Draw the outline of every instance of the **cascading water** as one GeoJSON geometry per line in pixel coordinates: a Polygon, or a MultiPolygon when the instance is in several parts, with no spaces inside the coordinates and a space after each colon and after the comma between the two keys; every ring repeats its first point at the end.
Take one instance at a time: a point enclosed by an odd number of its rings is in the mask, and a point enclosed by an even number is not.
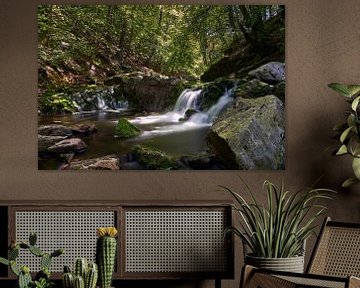
{"type": "Polygon", "coordinates": [[[172,112],[177,113],[183,117],[185,116],[185,112],[189,109],[196,109],[197,107],[197,103],[201,94],[202,90],[201,89],[197,90],[194,91],[189,89],[185,89],[180,95],[176,103],[172,112]]]}
{"type": "Polygon", "coordinates": [[[180,95],[172,111],[165,114],[149,116],[138,117],[130,121],[138,125],[157,125],[150,130],[142,133],[142,137],[147,137],[162,134],[179,132],[194,129],[198,129],[211,126],[212,123],[219,114],[232,100],[233,89],[227,90],[224,93],[215,104],[205,111],[200,111],[192,115],[188,120],[184,120],[187,111],[190,109],[198,110],[198,106],[201,100],[202,90],[195,90],[185,89],[180,95]]]}
{"type": "Polygon", "coordinates": [[[215,119],[220,113],[222,111],[232,102],[233,98],[232,95],[233,97],[234,88],[233,88],[229,90],[226,90],[224,94],[219,98],[217,102],[206,111],[202,112],[196,113],[190,117],[189,122],[191,122],[201,124],[212,124],[215,119]]]}

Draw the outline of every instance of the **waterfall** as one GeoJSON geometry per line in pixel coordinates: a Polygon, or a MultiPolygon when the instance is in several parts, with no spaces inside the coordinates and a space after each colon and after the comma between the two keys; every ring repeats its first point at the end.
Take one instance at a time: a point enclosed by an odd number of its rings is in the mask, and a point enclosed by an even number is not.
{"type": "Polygon", "coordinates": [[[191,116],[189,120],[191,122],[199,124],[207,124],[205,123],[211,124],[220,113],[224,109],[232,102],[233,98],[232,99],[234,88],[225,91],[223,95],[219,98],[217,102],[206,111],[197,113],[191,116]]]}
{"type": "Polygon", "coordinates": [[[154,125],[151,130],[144,131],[140,137],[146,138],[164,134],[186,131],[201,129],[211,126],[216,117],[232,102],[234,88],[225,91],[223,95],[218,99],[218,101],[207,110],[202,111],[198,111],[199,107],[200,106],[202,90],[193,90],[187,89],[182,92],[178,98],[173,110],[167,113],[159,115],[154,115],[138,117],[129,121],[133,123],[143,125],[154,125]],[[194,113],[190,118],[183,120],[188,109],[193,109],[199,112],[194,113]]]}
{"type": "Polygon", "coordinates": [[[121,99],[115,92],[114,87],[110,86],[111,87],[101,88],[94,90],[78,92],[68,95],[69,98],[73,103],[77,110],[81,113],[86,113],[100,111],[108,111],[115,112],[122,111],[128,109],[128,103],[125,99],[121,99]]]}
{"type": "Polygon", "coordinates": [[[185,89],[180,95],[174,107],[173,112],[178,114],[182,116],[182,117],[185,116],[185,112],[189,109],[196,109],[197,107],[197,103],[201,94],[202,90],[201,89],[197,90],[194,91],[189,89],[185,89]]]}

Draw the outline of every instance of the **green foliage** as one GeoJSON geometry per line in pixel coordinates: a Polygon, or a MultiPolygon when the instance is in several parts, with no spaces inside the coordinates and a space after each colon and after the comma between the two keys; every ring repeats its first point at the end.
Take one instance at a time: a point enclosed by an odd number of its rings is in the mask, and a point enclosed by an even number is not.
{"type": "Polygon", "coordinates": [[[141,131],[140,129],[131,123],[126,119],[124,118],[120,118],[115,129],[115,137],[123,139],[126,139],[135,137],[139,135],[141,131]]]}
{"type": "Polygon", "coordinates": [[[39,98],[39,108],[42,113],[49,114],[53,114],[51,113],[57,114],[61,114],[72,113],[76,111],[76,108],[72,100],[68,99],[65,94],[61,93],[57,93],[59,94],[48,95],[44,95],[40,97],[39,98]]]}
{"type": "Polygon", "coordinates": [[[251,198],[251,202],[246,201],[241,195],[226,187],[220,186],[232,195],[236,201],[234,208],[239,214],[242,221],[240,221],[240,228],[234,227],[227,229],[227,232],[233,232],[243,240],[243,243],[251,249],[253,256],[271,258],[286,258],[301,255],[302,248],[305,240],[313,233],[315,220],[322,214],[326,208],[318,204],[318,200],[325,199],[331,199],[331,195],[334,191],[326,189],[305,188],[293,194],[285,190],[282,184],[279,190],[269,181],[265,181],[264,185],[267,195],[267,205],[264,206],[258,203],[253,193],[245,183],[246,192],[251,198]]]}
{"type": "Polygon", "coordinates": [[[0,256],[0,264],[3,264],[9,266],[14,274],[18,277],[18,284],[19,288],[45,288],[52,287],[53,284],[50,280],[50,273],[49,269],[51,262],[52,258],[59,256],[63,253],[63,249],[59,249],[50,254],[45,253],[36,246],[37,237],[35,233],[30,233],[29,239],[29,243],[20,242],[12,244],[8,251],[8,255],[9,259],[6,259],[0,256]],[[17,265],[16,260],[19,254],[20,249],[27,250],[34,255],[41,258],[41,270],[36,274],[34,282],[32,279],[30,274],[30,270],[28,266],[21,266],[17,265]]]}
{"type": "Polygon", "coordinates": [[[332,83],[327,86],[335,91],[341,95],[346,97],[351,109],[349,110],[346,122],[333,128],[339,136],[340,145],[335,152],[335,155],[343,155],[348,154],[353,157],[352,164],[353,171],[355,177],[352,177],[343,182],[342,187],[348,187],[352,185],[360,183],[360,113],[359,115],[360,109],[359,105],[360,97],[360,85],[346,85],[338,83],[332,83]]]}
{"type": "Polygon", "coordinates": [[[167,155],[163,152],[155,149],[146,147],[140,145],[136,145],[131,151],[131,152],[139,163],[144,166],[150,169],[161,170],[165,170],[174,169],[178,166],[177,165],[176,161],[167,155]]]}
{"type": "MultiPolygon", "coordinates": [[[[39,5],[38,10],[39,67],[39,83],[41,87],[51,84],[58,86],[61,82],[71,84],[79,82],[102,81],[110,74],[115,74],[132,67],[146,66],[156,71],[165,74],[200,76],[209,65],[219,60],[231,44],[238,45],[241,40],[245,38],[257,43],[261,43],[268,40],[268,23],[270,19],[277,17],[283,13],[283,6],[277,5],[39,5]]],[[[278,30],[284,31],[284,24],[278,30]]]]}

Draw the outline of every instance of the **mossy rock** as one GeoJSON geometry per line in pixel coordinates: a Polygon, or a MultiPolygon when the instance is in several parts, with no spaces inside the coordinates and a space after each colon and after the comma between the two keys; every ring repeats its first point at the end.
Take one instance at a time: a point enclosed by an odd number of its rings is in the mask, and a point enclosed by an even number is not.
{"type": "Polygon", "coordinates": [[[234,80],[225,78],[220,78],[212,82],[206,83],[205,83],[202,88],[203,90],[202,94],[202,98],[200,106],[200,110],[203,110],[208,109],[216,103],[220,97],[224,95],[224,93],[227,89],[231,89],[237,83],[234,80]]]}
{"type": "Polygon", "coordinates": [[[261,81],[257,79],[253,79],[249,81],[240,85],[238,85],[235,91],[235,97],[250,98],[255,98],[264,96],[269,95],[273,92],[274,89],[268,84],[261,81]]]}
{"type": "Polygon", "coordinates": [[[149,169],[156,170],[167,170],[176,169],[178,165],[178,163],[164,152],[151,148],[139,145],[136,145],[131,151],[131,153],[138,162],[142,165],[149,169]]]}
{"type": "Polygon", "coordinates": [[[115,136],[116,138],[127,139],[132,138],[137,136],[141,133],[141,129],[140,129],[131,123],[126,119],[124,118],[120,118],[115,129],[115,136]]]}

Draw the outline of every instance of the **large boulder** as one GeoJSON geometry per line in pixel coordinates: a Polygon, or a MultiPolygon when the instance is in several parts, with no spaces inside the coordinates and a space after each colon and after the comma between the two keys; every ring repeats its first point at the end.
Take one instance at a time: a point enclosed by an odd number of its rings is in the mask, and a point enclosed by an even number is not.
{"type": "Polygon", "coordinates": [[[284,169],[284,108],[283,103],[275,96],[269,95],[267,96],[253,99],[237,98],[234,108],[225,113],[214,122],[207,136],[207,142],[208,146],[223,164],[229,169],[284,169]]]}
{"type": "Polygon", "coordinates": [[[39,127],[38,129],[38,133],[39,135],[50,136],[64,136],[68,137],[72,135],[72,131],[70,128],[63,125],[51,124],[53,125],[44,125],[39,127]]]}
{"type": "Polygon", "coordinates": [[[64,166],[63,169],[68,170],[119,170],[120,168],[120,162],[118,157],[114,155],[110,155],[101,157],[98,158],[90,159],[73,161],[69,164],[64,166]]]}
{"type": "Polygon", "coordinates": [[[47,152],[47,149],[57,143],[68,138],[65,136],[52,136],[38,135],[38,152],[47,152]]]}
{"type": "Polygon", "coordinates": [[[116,90],[118,94],[122,94],[129,102],[129,106],[139,111],[156,112],[161,112],[167,107],[173,105],[183,89],[187,88],[187,82],[178,78],[165,76],[160,74],[152,74],[150,75],[139,72],[137,73],[131,73],[115,76],[106,83],[116,83],[117,85],[116,90]]]}
{"type": "Polygon", "coordinates": [[[75,153],[80,153],[84,152],[87,148],[87,146],[81,139],[77,138],[69,138],[71,139],[66,139],[56,143],[52,146],[51,146],[47,149],[50,153],[63,154],[74,152],[75,153]]]}
{"type": "Polygon", "coordinates": [[[248,75],[251,77],[270,84],[275,84],[280,82],[285,81],[285,63],[279,62],[271,62],[264,65],[263,65],[256,69],[249,72],[248,75]]]}
{"type": "Polygon", "coordinates": [[[264,96],[269,95],[272,90],[274,90],[272,86],[257,79],[253,79],[249,81],[239,85],[237,87],[234,94],[235,97],[251,98],[255,98],[264,96]]]}

